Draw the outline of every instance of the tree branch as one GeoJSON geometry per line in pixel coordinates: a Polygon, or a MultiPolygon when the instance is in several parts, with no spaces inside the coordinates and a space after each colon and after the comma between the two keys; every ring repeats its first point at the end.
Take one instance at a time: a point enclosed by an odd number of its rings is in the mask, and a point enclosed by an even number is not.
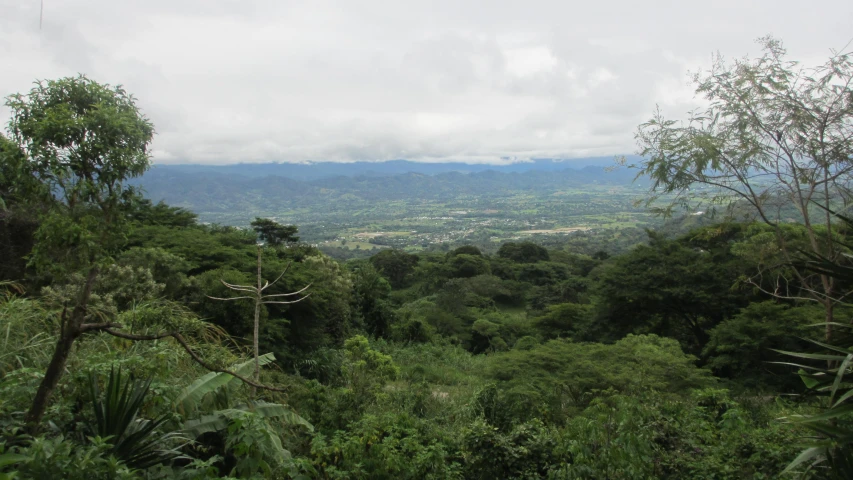
{"type": "Polygon", "coordinates": [[[253,381],[235,372],[229,370],[216,367],[203,360],[189,345],[180,333],[176,332],[171,332],[154,335],[142,335],[130,334],[113,330],[110,328],[103,328],[102,331],[119,338],[135,341],[151,341],[171,337],[175,339],[186,351],[194,361],[209,371],[227,374],[232,376],[253,387],[276,392],[286,392],[286,390],[281,388],[264,385],[253,381]]]}

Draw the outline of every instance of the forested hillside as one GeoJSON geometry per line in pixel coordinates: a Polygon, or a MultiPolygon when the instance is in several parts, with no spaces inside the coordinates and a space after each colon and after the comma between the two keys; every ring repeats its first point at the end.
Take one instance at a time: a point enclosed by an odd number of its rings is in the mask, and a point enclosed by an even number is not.
{"type": "MultiPolygon", "coordinates": [[[[378,479],[702,479],[849,478],[853,470],[850,317],[846,296],[853,288],[851,221],[843,210],[853,164],[853,93],[836,80],[853,78],[852,61],[837,57],[806,86],[782,76],[784,52],[770,40],[765,58],[716,71],[697,85],[724,117],[708,129],[656,118],[640,127],[638,137],[644,154],[637,167],[653,181],[650,208],[721,205],[756,210],[755,220],[741,221],[724,214],[691,224],[692,214],[670,232],[647,230],[635,246],[615,255],[608,245],[512,240],[487,253],[474,244],[418,253],[387,247],[367,258],[338,262],[300,239],[299,226],[252,216],[249,229],[201,223],[191,210],[147,198],[134,184],[150,167],[149,147],[155,128],[126,91],[81,76],[37,82],[31,92],[6,98],[12,113],[0,150],[0,478],[149,479],[261,478],[378,479]],[[750,174],[779,167],[781,158],[793,164],[750,184],[750,174]],[[805,120],[804,112],[834,112],[818,123],[805,120]],[[808,100],[786,103],[791,91],[808,100]]],[[[499,189],[508,182],[522,189],[569,182],[581,172],[518,175],[492,172],[384,177],[386,197],[370,198],[376,177],[302,181],[170,173],[192,196],[216,199],[235,184],[248,204],[278,193],[292,201],[322,192],[357,194],[365,201],[499,189]]]]}
{"type": "Polygon", "coordinates": [[[211,211],[249,208],[263,205],[269,208],[312,206],[338,201],[373,202],[392,201],[416,198],[425,200],[454,199],[462,196],[503,197],[516,192],[535,192],[545,195],[577,187],[599,185],[623,186],[630,185],[636,174],[627,170],[608,171],[603,167],[568,168],[557,171],[530,171],[522,173],[504,173],[493,171],[470,173],[451,172],[429,175],[411,172],[387,176],[339,176],[307,181],[294,180],[288,177],[273,175],[261,177],[248,177],[235,172],[231,174],[181,171],[174,168],[161,167],[153,169],[138,182],[151,198],[172,204],[207,212],[211,211]]]}

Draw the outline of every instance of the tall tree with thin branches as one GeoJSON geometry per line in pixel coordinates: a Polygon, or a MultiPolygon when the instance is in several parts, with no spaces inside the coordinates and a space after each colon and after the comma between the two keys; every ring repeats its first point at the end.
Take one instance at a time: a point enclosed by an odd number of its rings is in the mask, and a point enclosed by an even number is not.
{"type": "MultiPolygon", "coordinates": [[[[253,353],[255,365],[253,381],[258,382],[260,369],[259,356],[260,313],[263,304],[294,304],[306,299],[311,294],[303,294],[310,288],[310,284],[295,292],[275,294],[264,294],[266,290],[274,285],[283,277],[290,267],[290,262],[278,277],[272,282],[267,281],[263,284],[262,273],[262,260],[263,248],[262,244],[257,244],[257,285],[239,285],[227,283],[223,278],[219,280],[225,287],[236,292],[248,293],[251,295],[243,295],[235,297],[224,298],[208,296],[208,298],[223,301],[254,300],[253,348],[253,353]],[[299,297],[293,300],[282,300],[289,297],[299,297]]],[[[254,395],[255,388],[251,387],[254,395]]]]}
{"type": "Polygon", "coordinates": [[[797,291],[789,290],[779,267],[793,265],[797,251],[787,242],[781,225],[792,220],[804,225],[808,251],[834,261],[840,260],[842,254],[835,242],[836,228],[830,212],[847,207],[853,176],[853,61],[850,53],[834,52],[824,64],[813,68],[806,68],[786,58],[786,51],[779,40],[766,37],[759,40],[764,50],[762,57],[728,62],[717,54],[710,71],[693,75],[696,92],[707,100],[707,109],[691,112],[686,121],[669,120],[658,110],[649,121],[639,126],[636,136],[643,160],[636,167],[652,180],[650,204],[666,200],[661,212],[667,214],[677,207],[711,208],[715,205],[750,207],[760,221],[773,228],[781,258],[778,265],[771,265],[752,279],[756,286],[763,287],[758,280],[775,270],[775,288],[766,289],[767,293],[778,296],[807,298],[822,304],[825,312],[826,338],[831,336],[834,307],[841,297],[831,276],[788,269],[795,276],[797,291]]]}

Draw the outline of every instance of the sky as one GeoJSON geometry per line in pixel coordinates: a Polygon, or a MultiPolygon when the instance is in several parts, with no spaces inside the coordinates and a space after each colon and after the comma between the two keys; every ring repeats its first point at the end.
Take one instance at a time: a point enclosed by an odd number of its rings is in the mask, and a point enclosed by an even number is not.
{"type": "MultiPolygon", "coordinates": [[[[29,90],[34,80],[84,74],[101,83],[120,84],[133,94],[158,131],[151,149],[155,163],[209,163],[415,160],[506,163],[537,158],[574,158],[635,153],[635,129],[659,106],[667,116],[680,117],[700,104],[687,74],[708,68],[715,51],[730,59],[761,53],[755,39],[770,34],[782,40],[792,58],[814,66],[853,39],[853,2],[833,0],[811,2],[784,0],[647,1],[469,0],[414,2],[403,0],[296,1],[278,0],[45,0],[40,28],[40,0],[0,0],[0,97],[29,90]]],[[[0,106],[0,122],[8,122],[8,110],[0,106]]]]}

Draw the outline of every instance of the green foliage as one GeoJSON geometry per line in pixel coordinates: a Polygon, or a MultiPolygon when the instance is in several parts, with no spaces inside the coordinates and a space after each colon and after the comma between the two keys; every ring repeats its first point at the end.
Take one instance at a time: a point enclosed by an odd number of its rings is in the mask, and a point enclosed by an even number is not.
{"type": "Polygon", "coordinates": [[[418,256],[409,254],[398,250],[384,250],[370,258],[370,261],[376,269],[382,273],[389,281],[394,288],[403,288],[408,280],[408,276],[412,273],[419,260],[418,256]]]}
{"type": "Polygon", "coordinates": [[[849,101],[853,76],[853,63],[848,53],[833,54],[824,64],[814,68],[803,68],[786,58],[786,51],[779,40],[767,37],[758,40],[765,52],[759,58],[727,61],[717,56],[710,71],[694,75],[695,92],[708,100],[705,111],[694,111],[686,123],[666,119],[659,113],[638,128],[637,138],[642,150],[641,174],[651,176],[653,190],[676,194],[669,199],[673,206],[696,201],[713,204],[744,200],[768,223],[778,223],[774,210],[787,201],[798,206],[797,216],[807,224],[818,224],[822,219],[809,222],[809,212],[802,207],[814,200],[824,205],[835,197],[844,197],[850,176],[851,126],[848,120],[853,112],[853,102],[849,101]],[[697,184],[714,188],[690,188],[697,184]]]}
{"type": "Polygon", "coordinates": [[[490,272],[489,262],[480,255],[475,255],[460,253],[453,256],[450,265],[453,270],[453,277],[469,278],[481,275],[488,275],[490,272]]]}
{"type": "Polygon", "coordinates": [[[365,329],[368,333],[378,337],[389,337],[391,327],[395,322],[395,314],[387,300],[392,287],[370,263],[363,261],[357,264],[353,264],[349,266],[353,283],[353,313],[357,317],[356,321],[363,324],[365,329]]]}
{"type": "Polygon", "coordinates": [[[515,427],[508,433],[501,433],[497,428],[482,420],[477,420],[466,431],[462,441],[462,449],[465,462],[465,478],[482,480],[499,478],[512,479],[543,478],[555,460],[554,456],[556,444],[553,431],[549,429],[540,421],[535,420],[515,427]]]}
{"type": "Polygon", "coordinates": [[[34,176],[30,175],[26,154],[19,146],[0,133],[0,211],[7,212],[15,207],[24,207],[29,203],[31,207],[37,206],[40,201],[44,201],[45,188],[34,176]]]}
{"type": "Polygon", "coordinates": [[[790,375],[783,374],[779,368],[772,369],[769,362],[781,359],[773,350],[788,350],[797,351],[805,349],[807,344],[798,338],[807,335],[812,329],[807,327],[823,314],[818,307],[813,305],[797,307],[766,301],[749,305],[731,319],[727,319],[710,331],[710,339],[703,352],[703,357],[707,358],[707,365],[719,376],[736,379],[744,385],[751,387],[771,386],[775,389],[791,389],[794,378],[790,375]]]}
{"type": "Polygon", "coordinates": [[[602,333],[618,337],[628,332],[641,333],[647,332],[679,338],[686,349],[698,354],[707,341],[709,330],[747,304],[750,295],[732,288],[739,273],[744,271],[744,262],[729,254],[718,256],[707,250],[686,245],[681,241],[671,241],[653,236],[650,246],[640,246],[604,265],[600,271],[597,291],[602,333]]]}
{"type": "MultiPolygon", "coordinates": [[[[205,272],[191,278],[191,285],[194,291],[193,300],[197,301],[195,309],[202,317],[210,319],[234,336],[250,337],[253,327],[254,303],[250,300],[244,300],[225,302],[215,300],[209,297],[224,298],[231,296],[231,292],[222,282],[237,285],[251,285],[254,279],[251,274],[228,268],[222,268],[205,272]]],[[[268,309],[263,307],[260,312],[262,324],[267,324],[268,309]]]]}
{"type": "Polygon", "coordinates": [[[637,400],[626,396],[617,395],[596,398],[582,414],[570,420],[565,429],[561,431],[556,450],[563,463],[551,471],[547,478],[558,480],[579,479],[657,479],[655,460],[657,447],[654,442],[655,432],[648,428],[648,412],[637,400]]]}
{"type": "MultiPolygon", "coordinates": [[[[459,247],[421,244],[426,235],[442,235],[440,228],[400,220],[371,242],[386,248],[372,258],[341,265],[308,244],[294,244],[297,228],[258,217],[250,229],[198,224],[193,213],[142,198],[125,183],[147,167],[146,122],[126,93],[81,78],[39,83],[30,95],[10,97],[12,139],[0,138],[0,210],[4,209],[2,239],[16,257],[2,272],[20,272],[28,240],[40,243],[33,257],[40,274],[22,281],[42,298],[28,298],[20,288],[0,297],[0,477],[37,478],[262,478],[474,478],[631,479],[635,478],[776,479],[799,449],[795,441],[811,428],[820,438],[793,469],[821,460],[810,472],[819,477],[846,469],[850,420],[848,375],[853,356],[846,348],[820,344],[832,354],[798,354],[821,363],[801,373],[818,398],[791,404],[764,393],[767,388],[790,388],[767,363],[780,358],[770,350],[802,351],[812,347],[792,337],[818,318],[814,307],[768,300],[743,286],[775,287],[753,272],[786,261],[786,254],[809,247],[809,230],[799,225],[718,224],[694,215],[647,235],[649,244],[616,254],[643,240],[640,230],[607,230],[601,217],[584,216],[563,224],[544,209],[602,209],[595,196],[564,191],[533,209],[509,202],[493,210],[488,233],[459,247]],[[32,400],[59,335],[58,319],[77,306],[79,323],[111,322],[137,335],[179,331],[202,361],[249,375],[254,365],[241,354],[251,333],[252,302],[212,302],[207,296],[227,297],[223,284],[254,284],[258,236],[269,244],[292,243],[265,252],[266,270],[287,271],[268,293],[286,293],[311,283],[312,296],[296,305],[263,305],[262,380],[287,392],[251,390],[228,374],[203,371],[173,339],[133,343],[90,327],[78,329],[45,414],[47,428],[36,438],[23,434],[20,412],[32,400]],[[578,225],[578,221],[597,229],[555,238],[531,232],[530,241],[499,243],[523,230],[578,225]],[[98,274],[87,302],[79,304],[86,276],[95,266],[98,274]],[[517,223],[499,208],[522,210],[533,220],[517,223]],[[174,446],[178,436],[191,437],[179,453],[158,451],[174,446]],[[26,224],[39,233],[12,238],[11,230],[26,224]],[[102,393],[94,376],[112,373],[102,393]],[[711,372],[726,379],[731,391],[720,389],[711,372]],[[793,251],[778,250],[779,235],[793,251]],[[106,132],[100,122],[121,124],[106,132]],[[43,156],[29,159],[30,145],[43,156]],[[81,406],[92,400],[94,416],[81,406]],[[707,368],[696,367],[699,351],[707,368]],[[87,423],[97,436],[85,438],[87,423]]],[[[799,265],[775,270],[775,279],[796,282],[798,271],[834,276],[839,292],[853,285],[821,253],[810,252],[799,265]]],[[[845,252],[846,227],[810,231],[845,252]]],[[[301,215],[299,193],[281,187],[277,198],[293,198],[287,216],[301,215]]],[[[342,238],[300,224],[302,236],[344,243],[342,238]]],[[[330,193],[345,188],[325,179],[330,193]]],[[[457,227],[476,217],[454,218],[457,227]]],[[[355,226],[350,215],[337,225],[355,226]]],[[[633,214],[617,221],[636,224],[633,214]]],[[[794,210],[781,204],[780,217],[794,210]]],[[[352,244],[357,225],[345,237],[352,244]]]]}
{"type": "Polygon", "coordinates": [[[251,222],[251,226],[261,240],[272,246],[277,246],[286,243],[291,243],[298,242],[300,237],[296,236],[298,229],[295,225],[283,225],[279,224],[273,220],[264,218],[257,217],[251,222]]]}
{"type": "Polygon", "coordinates": [[[548,419],[562,419],[579,407],[583,407],[601,391],[612,389],[627,394],[654,391],[676,394],[695,388],[714,384],[709,372],[696,367],[694,357],[684,354],[676,341],[652,335],[630,335],[612,345],[579,343],[562,340],[554,340],[528,350],[513,350],[494,358],[488,370],[489,375],[500,383],[498,400],[508,414],[523,418],[534,415],[537,408],[548,419]]]}
{"type": "Polygon", "coordinates": [[[570,303],[563,303],[565,304],[552,305],[548,307],[546,312],[543,316],[536,318],[532,321],[533,326],[538,330],[544,338],[549,339],[564,337],[570,337],[580,330],[583,330],[587,323],[590,315],[590,307],[587,305],[581,305],[570,303]]]}
{"type": "Polygon", "coordinates": [[[449,256],[454,256],[462,254],[477,256],[482,256],[481,250],[475,246],[471,245],[464,245],[459,247],[448,253],[449,256]]]}
{"type": "MultiPolygon", "coordinates": [[[[214,394],[223,387],[237,383],[236,379],[231,375],[221,372],[209,372],[195,380],[180,391],[174,402],[177,410],[185,416],[190,416],[204,407],[206,398],[214,394]]],[[[242,376],[252,371],[255,359],[232,366],[229,370],[242,376]]],[[[269,353],[258,356],[257,361],[260,366],[267,365],[275,360],[274,354],[269,353]]]]}
{"type": "Polygon", "coordinates": [[[312,440],[311,453],[318,477],[334,479],[435,479],[452,479],[463,478],[458,458],[454,456],[452,448],[453,440],[445,436],[428,422],[403,414],[386,413],[379,415],[368,415],[356,422],[346,431],[337,432],[330,437],[318,435],[312,440]]]}
{"type": "Polygon", "coordinates": [[[26,151],[30,160],[23,166],[54,194],[55,202],[36,233],[37,242],[30,259],[41,268],[54,268],[68,264],[84,266],[121,242],[126,222],[117,210],[128,201],[133,192],[124,182],[143,173],[150,165],[147,149],[154,132],[153,126],[141,113],[133,97],[120,87],[99,84],[83,76],[47,81],[38,81],[27,95],[18,94],[7,97],[6,104],[11,110],[9,129],[13,141],[26,151]]]}
{"type": "Polygon", "coordinates": [[[128,206],[129,210],[128,215],[130,219],[141,225],[152,225],[163,226],[171,228],[185,228],[197,226],[197,215],[189,210],[183,208],[170,206],[161,201],[155,204],[149,199],[136,196],[132,200],[128,206]]]}
{"type": "MultiPolygon", "coordinates": [[[[99,316],[103,318],[114,316],[120,310],[126,309],[133,304],[149,301],[159,297],[165,286],[156,282],[150,270],[144,267],[123,266],[112,264],[99,275],[92,288],[92,293],[89,306],[93,316],[99,316]]],[[[52,308],[60,309],[68,305],[73,305],[86,282],[86,278],[81,273],[73,273],[67,279],[65,283],[58,283],[45,287],[41,292],[46,305],[52,308]]]]}
{"type": "Polygon", "coordinates": [[[129,480],[139,478],[135,472],[111,454],[113,446],[103,439],[98,437],[92,439],[92,445],[82,446],[74,443],[61,436],[51,438],[39,437],[34,439],[27,449],[22,449],[19,459],[26,459],[17,464],[14,472],[9,472],[5,478],[38,479],[100,480],[129,480]]]}
{"type": "Polygon", "coordinates": [[[733,400],[724,389],[704,389],[693,392],[688,401],[677,403],[665,402],[652,398],[638,399],[643,403],[646,417],[652,422],[656,436],[655,441],[660,447],[659,475],[666,478],[731,479],[749,478],[768,479],[779,478],[786,465],[798,450],[797,437],[804,433],[776,420],[792,410],[778,399],[774,405],[769,399],[755,398],[742,398],[740,402],[733,400]]]}
{"type": "Polygon", "coordinates": [[[183,258],[160,248],[149,248],[133,247],[122,252],[116,259],[118,265],[130,267],[135,271],[144,268],[150,271],[153,281],[163,286],[162,294],[170,298],[174,298],[179,296],[188,283],[188,279],[186,275],[190,268],[190,264],[183,258]]]}
{"type": "Polygon", "coordinates": [[[43,366],[49,358],[50,348],[53,344],[54,340],[50,332],[54,331],[57,323],[56,318],[45,311],[40,303],[29,299],[10,295],[0,298],[0,375],[5,376],[16,369],[43,366]]]}
{"type": "Polygon", "coordinates": [[[157,224],[135,226],[128,239],[128,247],[160,248],[173,255],[179,256],[189,264],[188,275],[195,275],[218,268],[238,268],[250,272],[253,258],[250,248],[254,248],[255,236],[238,229],[217,229],[209,227],[176,228],[157,224]]]}
{"type": "Polygon", "coordinates": [[[508,242],[501,245],[497,252],[498,257],[504,258],[519,263],[534,263],[540,261],[548,261],[550,257],[546,249],[532,242],[522,242],[516,243],[512,242],[508,242]]]}
{"type": "MultiPolygon", "coordinates": [[[[817,435],[806,442],[807,448],[788,465],[785,471],[813,471],[826,477],[835,479],[848,478],[853,474],[853,426],[851,414],[853,410],[853,389],[845,377],[853,370],[853,349],[812,341],[816,345],[822,348],[827,353],[808,353],[784,351],[779,352],[800,362],[804,360],[819,361],[819,364],[789,364],[799,368],[798,373],[808,390],[820,396],[821,402],[821,412],[813,414],[796,414],[786,417],[787,421],[803,426],[817,435]]],[[[837,325],[848,329],[849,325],[837,325]]]]}
{"type": "Polygon", "coordinates": [[[345,341],[344,346],[345,361],[342,367],[344,377],[347,385],[357,391],[363,391],[383,385],[387,381],[395,379],[399,372],[399,368],[393,362],[391,357],[371,348],[366,337],[358,335],[345,341]]]}

